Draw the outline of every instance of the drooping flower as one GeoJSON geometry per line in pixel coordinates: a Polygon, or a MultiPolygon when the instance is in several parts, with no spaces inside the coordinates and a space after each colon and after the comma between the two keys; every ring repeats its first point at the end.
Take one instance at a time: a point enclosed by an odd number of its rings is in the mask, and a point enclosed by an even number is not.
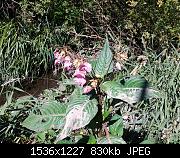
{"type": "Polygon", "coordinates": [[[70,70],[72,65],[72,63],[68,61],[66,62],[64,62],[64,69],[66,70],[70,70]]]}
{"type": "Polygon", "coordinates": [[[79,66],[79,70],[82,71],[91,72],[92,68],[91,64],[87,62],[85,62],[79,66]]]}
{"type": "Polygon", "coordinates": [[[118,70],[122,70],[122,64],[118,62],[116,62],[115,66],[118,70]]]}
{"type": "Polygon", "coordinates": [[[54,52],[53,51],[54,57],[55,58],[57,59],[60,54],[58,49],[56,48],[54,52]]]}
{"type": "Polygon", "coordinates": [[[55,57],[54,65],[59,65],[63,63],[64,61],[64,56],[61,54],[60,53],[58,49],[57,48],[54,52],[54,59],[55,57]]]}
{"type": "Polygon", "coordinates": [[[66,61],[71,61],[71,58],[68,56],[67,56],[63,59],[66,61]]]}
{"type": "Polygon", "coordinates": [[[81,71],[78,69],[76,69],[74,74],[72,75],[75,77],[81,78],[79,77],[84,78],[85,78],[86,72],[87,71],[81,71]]]}
{"type": "Polygon", "coordinates": [[[75,83],[80,86],[84,86],[85,82],[86,84],[86,79],[82,77],[77,78],[79,77],[75,77],[74,80],[75,83]]]}
{"type": "Polygon", "coordinates": [[[83,90],[83,93],[89,93],[93,88],[90,86],[85,86],[83,90]]]}
{"type": "Polygon", "coordinates": [[[64,59],[64,69],[69,70],[70,70],[72,65],[71,58],[68,56],[67,55],[64,59]]]}

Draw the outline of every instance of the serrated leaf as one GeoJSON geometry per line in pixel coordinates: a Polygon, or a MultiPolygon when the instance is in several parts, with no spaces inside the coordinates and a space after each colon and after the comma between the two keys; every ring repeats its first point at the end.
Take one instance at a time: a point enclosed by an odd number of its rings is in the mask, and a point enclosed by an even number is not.
{"type": "Polygon", "coordinates": [[[126,142],[121,138],[123,137],[115,136],[111,136],[110,135],[109,140],[105,137],[103,137],[97,140],[98,143],[96,144],[126,144],[126,142]]]}
{"type": "Polygon", "coordinates": [[[113,62],[112,60],[113,56],[111,51],[109,45],[108,39],[106,39],[106,41],[102,50],[96,62],[95,71],[94,69],[95,75],[95,76],[99,78],[103,78],[106,74],[112,72],[113,70],[113,62]]]}
{"type": "Polygon", "coordinates": [[[112,135],[122,137],[123,133],[123,120],[121,116],[116,114],[114,117],[114,118],[111,119],[109,124],[111,124],[109,127],[110,132],[112,135]],[[114,122],[113,123],[113,124],[110,123],[114,122]]]}
{"type": "Polygon", "coordinates": [[[101,89],[107,94],[109,98],[113,98],[120,99],[130,104],[136,103],[137,102],[143,99],[154,98],[159,98],[164,96],[160,93],[160,92],[149,87],[147,82],[145,79],[138,77],[132,77],[130,78],[125,80],[121,83],[122,82],[112,81],[108,81],[104,82],[101,86],[101,89]]]}
{"type": "Polygon", "coordinates": [[[52,101],[45,103],[45,104],[38,108],[40,112],[40,114],[36,114],[33,112],[31,112],[27,118],[23,121],[22,126],[23,126],[31,130],[38,132],[44,131],[52,128],[56,129],[60,129],[63,127],[64,123],[64,119],[66,111],[66,106],[56,101],[52,101]]]}
{"type": "Polygon", "coordinates": [[[68,105],[66,112],[67,116],[66,114],[65,124],[63,129],[59,135],[58,134],[56,142],[63,139],[70,135],[71,131],[74,130],[81,128],[87,125],[93,119],[96,114],[98,110],[97,104],[98,104],[97,100],[95,99],[91,100],[90,101],[88,96],[80,94],[80,90],[76,90],[74,91],[78,93],[73,93],[73,95],[71,97],[72,101],[71,99],[68,105]],[[72,97],[73,96],[75,97],[72,97]]]}

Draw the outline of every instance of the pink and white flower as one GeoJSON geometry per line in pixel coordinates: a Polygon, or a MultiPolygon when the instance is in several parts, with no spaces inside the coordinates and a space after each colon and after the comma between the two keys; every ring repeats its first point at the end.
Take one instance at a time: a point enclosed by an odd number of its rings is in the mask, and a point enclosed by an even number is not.
{"type": "Polygon", "coordinates": [[[74,80],[75,83],[80,86],[84,86],[85,82],[86,84],[86,79],[84,78],[79,78],[75,77],[74,80]]]}
{"type": "Polygon", "coordinates": [[[55,57],[54,65],[59,65],[63,63],[64,61],[64,57],[60,54],[58,49],[57,48],[54,52],[54,59],[55,57]]]}
{"type": "Polygon", "coordinates": [[[71,60],[72,59],[68,56],[67,55],[64,59],[64,69],[69,70],[70,70],[72,65],[71,60]]]}
{"type": "Polygon", "coordinates": [[[70,62],[64,62],[64,69],[69,70],[71,69],[72,63],[70,62]]]}
{"type": "Polygon", "coordinates": [[[84,63],[79,66],[79,70],[82,71],[91,72],[92,68],[91,64],[90,64],[87,62],[84,63]]]}
{"type": "Polygon", "coordinates": [[[81,71],[78,69],[76,69],[74,75],[73,73],[73,77],[76,77],[81,78],[79,77],[85,78],[86,72],[87,71],[81,71]]]}
{"type": "Polygon", "coordinates": [[[90,92],[93,88],[90,86],[85,86],[83,90],[83,94],[84,92],[85,94],[90,92]]]}
{"type": "Polygon", "coordinates": [[[68,57],[67,55],[64,59],[64,61],[69,61],[70,63],[71,59],[69,56],[68,57]]]}

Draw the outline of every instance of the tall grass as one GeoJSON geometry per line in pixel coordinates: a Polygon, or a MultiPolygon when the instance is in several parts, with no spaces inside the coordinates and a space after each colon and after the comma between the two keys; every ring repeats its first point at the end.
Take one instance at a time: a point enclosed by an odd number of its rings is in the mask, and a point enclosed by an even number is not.
{"type": "Polygon", "coordinates": [[[53,48],[53,46],[57,44],[61,45],[62,43],[61,36],[60,38],[60,33],[55,35],[53,28],[52,30],[47,26],[42,28],[42,29],[41,33],[38,33],[33,35],[22,28],[15,23],[14,22],[10,22],[8,23],[0,23],[0,85],[13,82],[19,79],[20,78],[25,78],[29,76],[37,76],[41,74],[47,70],[50,66],[52,62],[52,57],[51,59],[53,48]]]}
{"type": "Polygon", "coordinates": [[[180,88],[179,90],[180,84],[180,65],[179,60],[176,56],[176,50],[174,50],[168,55],[162,56],[157,58],[157,56],[152,52],[148,52],[149,59],[150,59],[146,67],[142,70],[141,74],[145,76],[152,85],[156,87],[163,92],[165,97],[164,99],[154,100],[151,101],[143,107],[139,107],[142,112],[142,114],[144,114],[146,118],[143,127],[147,132],[147,138],[149,139],[153,139],[157,142],[162,143],[180,143],[180,88]]]}

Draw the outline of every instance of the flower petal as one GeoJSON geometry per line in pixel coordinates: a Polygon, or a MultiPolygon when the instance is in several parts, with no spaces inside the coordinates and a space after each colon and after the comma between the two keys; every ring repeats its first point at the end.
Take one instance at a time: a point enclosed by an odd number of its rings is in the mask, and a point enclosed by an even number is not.
{"type": "Polygon", "coordinates": [[[84,71],[89,72],[93,69],[92,68],[91,64],[90,64],[86,62],[82,64],[81,64],[79,68],[80,71],[84,71]]]}
{"type": "Polygon", "coordinates": [[[71,61],[71,58],[68,56],[67,56],[63,59],[66,61],[71,61]]]}
{"type": "Polygon", "coordinates": [[[71,69],[72,63],[70,62],[64,62],[64,69],[69,70],[71,69]]]}
{"type": "Polygon", "coordinates": [[[75,83],[80,86],[82,86],[86,83],[86,79],[82,78],[74,78],[75,83]]]}
{"type": "Polygon", "coordinates": [[[83,90],[83,93],[89,93],[93,88],[90,86],[85,86],[83,90]]]}
{"type": "Polygon", "coordinates": [[[85,78],[86,72],[87,71],[81,71],[78,69],[74,71],[76,72],[72,75],[75,77],[80,77],[80,76],[84,78],[85,78]]]}

